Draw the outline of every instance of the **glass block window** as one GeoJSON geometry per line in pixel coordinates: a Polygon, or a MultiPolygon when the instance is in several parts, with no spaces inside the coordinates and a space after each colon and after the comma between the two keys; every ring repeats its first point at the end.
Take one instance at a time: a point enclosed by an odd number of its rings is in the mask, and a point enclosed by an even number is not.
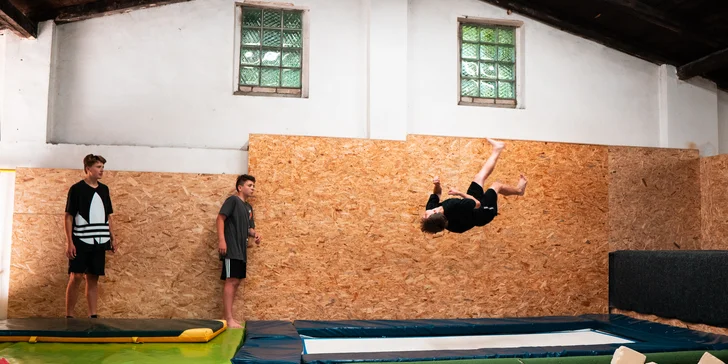
{"type": "Polygon", "coordinates": [[[266,92],[293,94],[300,93],[302,86],[303,52],[304,52],[303,11],[242,6],[242,19],[240,53],[239,84],[241,90],[248,90],[253,87],[266,88],[266,92]]]}
{"type": "Polygon", "coordinates": [[[460,23],[460,92],[461,102],[472,103],[516,105],[516,28],[512,27],[497,25],[460,23]]]}

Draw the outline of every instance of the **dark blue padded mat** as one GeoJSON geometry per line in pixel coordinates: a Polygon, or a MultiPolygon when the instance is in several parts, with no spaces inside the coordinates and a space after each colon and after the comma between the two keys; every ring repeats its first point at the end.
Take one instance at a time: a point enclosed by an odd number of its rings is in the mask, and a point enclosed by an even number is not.
{"type": "Polygon", "coordinates": [[[246,324],[246,337],[240,350],[233,359],[233,363],[278,363],[282,364],[309,363],[321,364],[355,362],[382,362],[506,358],[520,357],[524,358],[611,355],[621,344],[551,347],[496,348],[473,350],[329,354],[302,354],[303,344],[299,335],[323,338],[388,337],[408,337],[536,333],[591,329],[630,339],[636,343],[623,345],[644,353],[669,352],[699,350],[728,350],[728,337],[695,331],[636,319],[621,315],[583,315],[574,317],[570,316],[521,318],[496,318],[449,320],[306,321],[278,322],[273,326],[252,321],[246,324]]]}

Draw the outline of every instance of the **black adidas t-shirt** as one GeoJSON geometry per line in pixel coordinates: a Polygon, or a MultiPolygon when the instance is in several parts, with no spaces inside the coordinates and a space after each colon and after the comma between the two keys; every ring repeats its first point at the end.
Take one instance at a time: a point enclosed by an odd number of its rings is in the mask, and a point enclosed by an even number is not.
{"type": "Polygon", "coordinates": [[[109,215],[113,213],[113,210],[108,187],[100,182],[96,188],[90,186],[83,179],[69,188],[65,212],[73,216],[73,228],[72,233],[74,244],[77,248],[100,249],[110,249],[110,245],[109,215]]]}

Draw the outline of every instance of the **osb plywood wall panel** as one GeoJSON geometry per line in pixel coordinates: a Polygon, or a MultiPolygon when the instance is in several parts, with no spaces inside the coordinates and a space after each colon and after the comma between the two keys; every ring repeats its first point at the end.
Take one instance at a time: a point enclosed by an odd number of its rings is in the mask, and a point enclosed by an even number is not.
{"type": "Polygon", "coordinates": [[[500,198],[500,215],[490,224],[461,235],[446,233],[431,237],[420,232],[417,222],[432,188],[432,176],[439,175],[445,188],[451,184],[464,191],[491,151],[488,143],[481,139],[410,136],[407,142],[257,135],[250,138],[250,171],[258,179],[255,205],[258,229],[266,237],[262,246],[250,255],[245,304],[246,317],[260,319],[354,319],[561,315],[607,311],[607,147],[529,142],[509,142],[488,184],[497,179],[514,184],[522,171],[531,181],[525,197],[500,198]]]}
{"type": "MultiPolygon", "coordinates": [[[[420,233],[417,222],[432,187],[431,178],[439,174],[445,187],[452,185],[464,191],[491,151],[485,139],[410,136],[406,142],[256,135],[250,138],[250,171],[258,178],[256,198],[252,200],[264,242],[249,252],[248,278],[236,309],[239,319],[353,319],[568,315],[607,311],[607,254],[610,242],[620,248],[661,247],[669,230],[689,241],[699,232],[699,220],[691,220],[699,210],[699,202],[690,201],[687,189],[698,179],[693,152],[635,148],[611,148],[585,145],[510,141],[487,185],[496,179],[513,184],[522,172],[530,178],[526,197],[499,198],[500,215],[490,224],[461,235],[448,233],[431,236],[420,233]],[[672,214],[655,216],[662,206],[673,206],[672,214]]],[[[103,181],[111,187],[121,251],[115,255],[108,253],[107,277],[101,280],[99,314],[109,317],[179,317],[220,318],[220,287],[214,220],[221,203],[233,190],[235,176],[121,172],[107,171],[103,181]]],[[[64,256],[63,211],[68,187],[81,178],[79,170],[20,169],[17,173],[9,317],[63,316],[67,261],[64,256]]],[[[77,308],[77,316],[85,315],[85,301],[82,297],[77,308]]],[[[681,240],[683,250],[691,245],[681,240]]]]}
{"type": "Polygon", "coordinates": [[[609,147],[609,241],[611,250],[683,250],[700,249],[700,167],[698,151],[694,150],[647,148],[623,147],[609,147]]]}
{"type": "Polygon", "coordinates": [[[714,157],[701,158],[701,228],[702,244],[701,248],[705,250],[723,250],[728,249],[728,155],[719,155],[714,157]]]}
{"type": "MultiPolygon", "coordinates": [[[[114,219],[120,251],[115,254],[107,253],[106,277],[100,280],[99,315],[109,317],[140,317],[220,318],[221,310],[220,264],[217,259],[215,225],[216,214],[225,198],[234,191],[235,176],[216,175],[118,172],[106,171],[102,182],[109,185],[115,212],[114,219]]],[[[65,309],[65,287],[68,279],[63,216],[68,188],[81,179],[81,170],[17,169],[8,317],[63,316],[65,309]]],[[[75,315],[82,317],[88,313],[82,291],[75,315]]]]}

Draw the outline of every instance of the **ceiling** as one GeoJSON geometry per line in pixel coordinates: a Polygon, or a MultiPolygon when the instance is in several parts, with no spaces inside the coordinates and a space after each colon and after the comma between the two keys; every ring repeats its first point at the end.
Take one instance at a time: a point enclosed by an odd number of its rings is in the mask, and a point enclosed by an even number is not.
{"type": "Polygon", "coordinates": [[[559,29],[597,42],[656,64],[669,64],[677,67],[680,78],[687,79],[696,76],[702,76],[715,82],[719,88],[728,89],[728,1],[700,0],[480,0],[542,22],[559,29]]]}

